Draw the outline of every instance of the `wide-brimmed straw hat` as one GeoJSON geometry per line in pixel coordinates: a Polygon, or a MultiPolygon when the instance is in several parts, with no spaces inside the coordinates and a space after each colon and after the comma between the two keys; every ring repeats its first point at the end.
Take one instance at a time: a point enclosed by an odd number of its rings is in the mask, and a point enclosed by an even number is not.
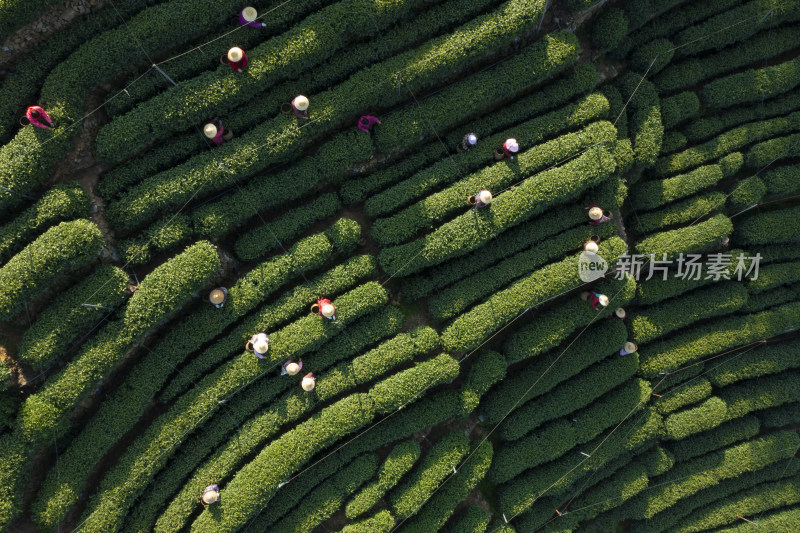
{"type": "Polygon", "coordinates": [[[491,192],[486,190],[483,190],[478,193],[478,198],[482,203],[486,204],[490,204],[492,201],[492,196],[491,192]]]}
{"type": "Polygon", "coordinates": [[[321,314],[326,317],[331,317],[335,315],[335,310],[336,312],[335,306],[329,303],[328,304],[324,304],[321,309],[321,314]]]}
{"type": "Polygon", "coordinates": [[[637,345],[634,343],[629,341],[624,344],[624,350],[627,352],[632,353],[637,351],[638,349],[637,345]]]}
{"type": "Polygon", "coordinates": [[[601,306],[606,307],[609,303],[609,299],[606,295],[602,294],[598,297],[598,299],[601,306]]]}
{"type": "Polygon", "coordinates": [[[227,56],[229,61],[235,63],[240,61],[243,57],[244,53],[242,49],[238,47],[232,47],[228,52],[227,56]]]}
{"type": "Polygon", "coordinates": [[[603,213],[602,209],[599,207],[595,207],[590,208],[588,213],[590,218],[593,220],[598,220],[602,217],[603,213]]]}
{"type": "Polygon", "coordinates": [[[297,374],[300,370],[300,366],[296,363],[293,362],[286,365],[285,369],[288,375],[294,375],[297,374]]]}
{"type": "Polygon", "coordinates": [[[519,147],[517,140],[513,138],[509,138],[506,142],[506,148],[511,152],[515,153],[518,151],[519,147]]]}
{"type": "Polygon", "coordinates": [[[268,341],[261,339],[255,342],[253,346],[254,350],[259,353],[262,354],[266,353],[268,351],[269,345],[268,341]]]}
{"type": "Polygon", "coordinates": [[[219,289],[215,289],[210,293],[209,298],[210,302],[214,304],[219,304],[223,302],[225,298],[225,294],[223,290],[219,289]]]}
{"type": "Polygon", "coordinates": [[[252,22],[256,20],[257,16],[257,11],[255,8],[247,6],[242,11],[242,17],[248,22],[252,22]]]}
{"type": "Polygon", "coordinates": [[[212,139],[217,135],[218,131],[217,127],[213,124],[209,123],[204,126],[203,131],[205,136],[212,139]]]}
{"type": "Polygon", "coordinates": [[[468,141],[470,145],[476,145],[478,140],[476,135],[474,134],[469,134],[468,137],[468,141]]]}
{"type": "Polygon", "coordinates": [[[314,389],[315,387],[315,378],[307,376],[302,379],[301,383],[301,387],[306,391],[310,391],[314,389]]]}
{"type": "Polygon", "coordinates": [[[207,504],[212,504],[218,501],[219,497],[218,492],[213,490],[209,490],[202,495],[202,501],[207,504]]]}
{"type": "Polygon", "coordinates": [[[309,101],[307,97],[303,95],[297,95],[293,101],[293,105],[300,111],[304,111],[308,109],[309,105],[309,101]]]}
{"type": "Polygon", "coordinates": [[[624,309],[620,307],[615,310],[615,315],[620,318],[622,319],[625,318],[626,314],[625,310],[624,309]]]}
{"type": "Polygon", "coordinates": [[[589,253],[596,254],[599,250],[598,244],[594,241],[587,241],[584,246],[584,250],[589,253]]]}

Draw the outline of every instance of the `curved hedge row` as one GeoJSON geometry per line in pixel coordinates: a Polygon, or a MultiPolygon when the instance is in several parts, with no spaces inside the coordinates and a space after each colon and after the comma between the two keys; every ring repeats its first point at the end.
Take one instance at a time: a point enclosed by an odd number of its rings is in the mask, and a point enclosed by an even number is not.
{"type": "Polygon", "coordinates": [[[577,412],[574,417],[578,422],[562,418],[550,423],[535,434],[505,445],[499,450],[491,472],[492,481],[499,484],[507,482],[525,471],[547,462],[555,460],[570,450],[593,439],[613,425],[620,422],[633,411],[641,409],[651,396],[652,389],[647,381],[635,379],[605,394],[589,406],[577,412]]]}
{"type": "Polygon", "coordinates": [[[319,221],[332,216],[342,208],[337,196],[332,193],[321,195],[288,212],[282,216],[239,236],[234,245],[234,250],[239,258],[244,261],[252,261],[281,246],[283,241],[294,238],[314,224],[319,221]]]}
{"type": "Polygon", "coordinates": [[[800,237],[796,231],[795,223],[800,215],[800,206],[785,208],[757,213],[749,216],[737,223],[736,234],[737,241],[746,244],[766,244],[789,243],[797,242],[800,237]]]}
{"type": "Polygon", "coordinates": [[[395,486],[406,472],[410,470],[421,454],[421,448],[415,440],[402,442],[394,447],[389,453],[384,462],[378,470],[377,479],[358,492],[347,504],[345,508],[345,514],[349,519],[353,520],[370,510],[382,497],[388,490],[395,486]]]}
{"type": "Polygon", "coordinates": [[[673,455],[676,462],[682,462],[728,446],[737,442],[753,438],[759,433],[760,425],[758,418],[751,415],[723,422],[709,431],[702,432],[680,440],[667,443],[668,449],[673,455]]]}
{"type": "Polygon", "coordinates": [[[309,420],[299,425],[265,448],[229,482],[221,494],[225,513],[203,512],[192,525],[192,531],[235,531],[263,507],[275,492],[279,481],[285,479],[318,452],[342,437],[361,428],[392,403],[391,410],[414,398],[429,386],[453,378],[458,372],[458,364],[447,355],[443,355],[387,379],[370,389],[369,393],[353,394],[322,410],[309,420]],[[393,399],[383,408],[378,408],[372,399],[374,394],[378,397],[391,395],[393,399]]]}
{"type": "Polygon", "coordinates": [[[371,517],[360,521],[356,523],[347,525],[337,533],[389,533],[394,525],[395,521],[394,517],[386,510],[382,510],[371,517]]]}
{"type": "Polygon", "coordinates": [[[800,502],[800,491],[797,486],[800,481],[800,474],[788,478],[784,478],[771,482],[762,484],[717,501],[713,506],[700,509],[685,518],[684,524],[675,531],[682,533],[692,533],[700,531],[706,531],[710,528],[726,525],[739,520],[736,515],[757,516],[764,511],[793,505],[800,502]]]}
{"type": "Polygon", "coordinates": [[[562,495],[568,490],[583,476],[615,461],[625,454],[624,461],[628,462],[630,453],[650,444],[659,436],[662,430],[661,418],[652,409],[646,409],[643,416],[632,417],[614,431],[608,429],[584,445],[582,449],[595,450],[589,459],[577,453],[565,455],[558,459],[521,475],[512,482],[498,488],[498,506],[500,511],[510,516],[520,513],[529,508],[546,489],[550,495],[562,495]]]}
{"type": "Polygon", "coordinates": [[[458,505],[467,498],[471,491],[485,476],[491,465],[493,454],[493,449],[490,442],[483,442],[453,476],[448,478],[448,483],[429,500],[416,515],[402,525],[399,531],[406,533],[411,533],[419,531],[438,531],[443,527],[458,505]]]}
{"type": "Polygon", "coordinates": [[[681,122],[696,115],[699,111],[700,107],[700,101],[696,93],[689,91],[685,91],[674,96],[662,99],[660,100],[663,124],[665,130],[672,129],[681,122]]]}
{"type": "Polygon", "coordinates": [[[473,19],[452,33],[432,40],[423,45],[360,71],[344,82],[316,96],[310,117],[313,121],[301,130],[296,118],[280,116],[259,126],[233,141],[150,178],[135,186],[116,204],[121,207],[109,206],[108,214],[116,225],[123,228],[135,227],[152,217],[156,212],[182,204],[192,197],[201,185],[205,194],[229,186],[230,176],[218,166],[221,161],[238,177],[248,176],[273,164],[287,161],[294,157],[306,138],[323,132],[374,105],[388,106],[402,99],[395,89],[398,73],[402,70],[402,84],[413,92],[441,78],[443,72],[450,74],[465,67],[477,56],[509,42],[517,35],[536,24],[543,0],[509,0],[495,11],[473,19]],[[352,94],[360,94],[361,98],[353,98],[352,94]]]}
{"type": "Polygon", "coordinates": [[[669,508],[682,499],[690,497],[701,490],[718,484],[724,480],[738,477],[747,478],[743,474],[759,469],[791,456],[800,444],[800,438],[794,431],[784,431],[768,435],[705,455],[683,463],[679,463],[665,474],[653,480],[654,489],[643,493],[631,500],[623,507],[625,515],[641,519],[649,519],[658,513],[669,508]]]}
{"type": "MultiPolygon", "coordinates": [[[[624,343],[627,337],[626,329],[620,321],[609,323],[600,323],[588,328],[585,335],[578,337],[565,355],[563,360],[569,361],[569,365],[552,365],[550,358],[541,357],[510,375],[488,394],[481,406],[481,413],[489,424],[498,423],[519,400],[521,406],[542,395],[596,363],[603,360],[613,353],[618,353],[617,347],[624,343]],[[539,379],[535,387],[530,386],[539,379]]],[[[535,322],[525,330],[516,332],[508,344],[512,346],[520,345],[522,347],[532,344],[531,339],[535,334],[532,327],[535,322]]],[[[513,351],[508,346],[509,358],[513,351]]],[[[561,349],[553,351],[561,355],[561,349]]]]}
{"type": "Polygon", "coordinates": [[[718,397],[713,396],[699,405],[671,414],[665,418],[666,440],[679,440],[693,434],[709,430],[718,426],[726,419],[727,407],[726,402],[718,397]]]}
{"type": "MultiPolygon", "coordinates": [[[[479,131],[485,141],[469,151],[458,155],[458,166],[464,169],[474,170],[484,165],[494,148],[488,144],[495,142],[489,136],[511,126],[518,128],[518,123],[566,103],[575,96],[587,93],[597,84],[598,76],[596,69],[590,64],[576,65],[570,74],[551,83],[534,93],[461,126],[466,131],[479,131]]],[[[443,152],[440,144],[428,144],[415,153],[408,155],[393,163],[391,167],[379,170],[360,180],[350,180],[342,185],[341,195],[346,204],[353,204],[369,199],[369,195],[380,192],[384,189],[420,171],[435,179],[442,173],[452,174],[453,170],[451,162],[440,160],[443,152]]],[[[463,138],[460,131],[453,131],[443,137],[448,147],[458,144],[463,138]]],[[[385,206],[391,211],[391,203],[385,206]]],[[[519,132],[515,128],[515,135],[519,136],[519,132]]]]}
{"type": "Polygon", "coordinates": [[[688,254],[716,248],[722,240],[733,232],[733,225],[730,219],[722,214],[718,214],[707,220],[681,228],[652,234],[639,241],[635,247],[638,253],[646,255],[654,254],[657,259],[661,259],[665,253],[668,260],[673,260],[681,254],[688,254]]]}
{"type": "Polygon", "coordinates": [[[800,59],[796,58],[779,64],[759,69],[754,68],[743,72],[719,78],[705,85],[700,92],[700,97],[704,105],[713,108],[723,108],[741,104],[757,102],[777,96],[790,91],[800,84],[800,75],[798,71],[800,64],[800,59]]]}
{"type": "Polygon", "coordinates": [[[51,228],[28,245],[0,268],[0,286],[4,287],[0,295],[0,320],[9,320],[22,311],[30,301],[42,295],[51,283],[64,273],[76,270],[87,265],[97,258],[103,244],[103,240],[100,230],[91,221],[81,219],[70,222],[63,222],[51,228]]]}
{"type": "Polygon", "coordinates": [[[679,54],[683,56],[691,56],[707,50],[717,50],[746,39],[753,35],[763,28],[771,28],[786,22],[800,19],[800,5],[794,0],[752,0],[745,4],[731,9],[704,21],[677,34],[672,41],[681,48],[679,54]],[[750,24],[735,24],[744,20],[749,20],[750,24]],[[763,16],[771,11],[768,17],[763,16]]]}
{"type": "Polygon", "coordinates": [[[549,262],[581,249],[584,243],[594,234],[606,240],[617,235],[616,227],[608,223],[596,229],[590,229],[586,226],[577,227],[540,242],[528,249],[513,255],[509,254],[507,258],[495,265],[463,279],[431,296],[428,302],[428,309],[435,320],[444,321],[458,316],[474,304],[483,300],[521,276],[528,274],[534,269],[539,268],[549,262]]]}
{"type": "Polygon", "coordinates": [[[138,233],[136,237],[129,238],[116,243],[122,261],[136,265],[145,264],[151,261],[155,254],[167,252],[189,240],[192,235],[191,221],[188,216],[177,213],[173,215],[169,215],[154,223],[146,229],[138,233]]]}
{"type": "Polygon", "coordinates": [[[646,210],[655,208],[692,194],[698,191],[713,185],[723,178],[723,173],[720,165],[715,164],[699,167],[688,173],[675,176],[662,180],[650,180],[640,184],[633,191],[636,207],[646,210]]]}
{"type": "Polygon", "coordinates": [[[193,297],[221,267],[216,247],[205,241],[200,241],[155,269],[141,282],[140,286],[120,312],[120,320],[110,324],[93,337],[64,369],[49,378],[43,387],[28,398],[20,410],[17,426],[22,433],[33,442],[39,442],[65,430],[65,416],[84,398],[90,393],[95,384],[106,376],[134,343],[144,334],[193,297]]]}
{"type": "MultiPolygon", "coordinates": [[[[463,185],[465,179],[486,183],[485,187],[490,188],[497,182],[502,189],[504,183],[510,183],[559,161],[555,149],[559,147],[555,141],[545,142],[535,149],[530,149],[517,155],[515,164],[498,163],[484,167],[492,152],[508,137],[508,132],[502,132],[485,139],[481,138],[479,145],[465,153],[458,155],[457,166],[449,158],[436,163],[398,184],[376,194],[365,202],[365,212],[372,218],[387,215],[421,197],[423,202],[434,200],[450,190],[459,189],[459,194],[474,187],[463,185]],[[443,193],[435,193],[436,189],[457,182],[443,193]],[[472,174],[464,177],[467,170],[477,170],[472,174]],[[427,193],[433,193],[429,198],[422,197],[427,193]]],[[[573,128],[607,116],[609,108],[607,98],[594,92],[576,103],[534,118],[514,127],[513,134],[521,145],[528,146],[543,142],[547,138],[568,128],[573,128]]],[[[602,141],[603,126],[607,123],[593,124],[580,132],[565,134],[563,139],[565,151],[578,151],[592,142],[602,141]]],[[[381,238],[381,233],[391,232],[391,225],[386,223],[410,211],[411,216],[425,216],[424,205],[416,204],[393,217],[376,221],[377,226],[386,228],[375,230],[376,238],[389,244],[400,242],[389,234],[381,238]]]]}
{"type": "Polygon", "coordinates": [[[460,414],[465,417],[475,411],[486,392],[496,383],[500,382],[506,375],[506,362],[502,355],[496,352],[487,350],[480,352],[472,363],[468,375],[459,392],[461,410],[460,414]]]}
{"type": "Polygon", "coordinates": [[[349,465],[338,472],[318,488],[305,497],[301,506],[295,509],[280,521],[272,525],[270,531],[281,533],[309,533],[337,511],[342,505],[347,497],[354,492],[374,474],[378,465],[377,457],[373,454],[367,454],[356,459],[349,465]]]}
{"type": "Polygon", "coordinates": [[[762,174],[761,178],[770,194],[783,196],[795,193],[800,189],[800,182],[795,179],[800,169],[800,164],[793,164],[770,169],[762,174]]]}
{"type": "Polygon", "coordinates": [[[631,330],[633,338],[637,343],[644,344],[670,332],[706,318],[729,314],[740,308],[747,302],[748,292],[741,283],[732,281],[727,283],[719,283],[709,288],[696,291],[686,296],[674,299],[655,308],[642,310],[636,313],[631,320],[631,330]]]}
{"type": "Polygon", "coordinates": [[[476,504],[471,504],[462,511],[455,517],[446,523],[444,528],[442,529],[443,533],[483,533],[488,527],[490,520],[489,512],[482,507],[476,504]]]}
{"type": "Polygon", "coordinates": [[[643,213],[637,214],[632,221],[632,226],[637,232],[645,234],[661,229],[688,222],[692,222],[721,209],[725,205],[726,195],[721,192],[711,192],[692,196],[684,200],[674,202],[662,208],[643,213]]]}
{"type": "Polygon", "coordinates": [[[614,189],[619,184],[609,180],[594,188],[588,190],[580,200],[568,205],[558,206],[544,214],[496,236],[493,241],[493,246],[481,248],[467,255],[449,261],[420,273],[401,279],[401,293],[406,300],[412,301],[428,295],[435,290],[449,285],[505,259],[509,255],[514,254],[563,231],[585,223],[587,213],[582,207],[593,202],[609,206],[612,211],[616,211],[622,199],[612,193],[623,189],[614,189]]]}
{"type": "Polygon", "coordinates": [[[793,135],[771,139],[752,146],[747,152],[745,161],[748,167],[760,169],[772,163],[778,159],[783,159],[795,157],[800,154],[800,134],[793,135]]]}
{"type": "Polygon", "coordinates": [[[655,399],[653,407],[657,411],[662,415],[666,415],[683,407],[694,404],[709,397],[712,392],[712,387],[710,381],[705,378],[700,378],[688,381],[670,390],[660,398],[655,399]]]}
{"type": "Polygon", "coordinates": [[[544,423],[586,407],[608,391],[620,385],[635,374],[638,368],[638,358],[634,354],[629,357],[614,357],[608,358],[582,371],[579,375],[560,384],[554,388],[544,398],[522,404],[504,420],[500,427],[500,436],[505,440],[516,440],[525,436],[544,423]]]}
{"type": "MultiPolygon", "coordinates": [[[[349,336],[340,336],[325,344],[315,358],[313,368],[318,375],[318,387],[324,387],[315,395],[308,395],[299,390],[297,382],[275,377],[258,381],[228,403],[229,416],[216,418],[182,445],[168,465],[151,484],[151,491],[145,500],[140,502],[127,526],[149,531],[154,525],[159,532],[179,531],[186,526],[196,508],[197,493],[205,488],[208,479],[224,479],[231,475],[240,464],[279,430],[358,382],[363,383],[388,371],[392,365],[434,348],[424,330],[398,335],[361,357],[358,352],[384,338],[398,333],[404,317],[397,308],[387,306],[348,327],[349,336]],[[331,369],[335,362],[355,358],[351,364],[342,363],[331,369]],[[369,363],[375,364],[375,368],[361,368],[369,363]],[[170,504],[163,510],[163,503],[168,500],[170,504]]],[[[281,515],[271,515],[274,523],[281,515]]]]}
{"type": "Polygon", "coordinates": [[[664,177],[684,171],[738,150],[747,145],[779,135],[800,129],[800,112],[795,112],[788,115],[767,120],[748,123],[728,131],[711,140],[678,153],[660,158],[656,163],[653,174],[657,177],[664,177]]]}
{"type": "Polygon", "coordinates": [[[81,186],[75,183],[53,185],[38,201],[23,212],[18,214],[14,219],[0,228],[0,266],[4,263],[36,236],[57,223],[70,219],[89,217],[91,200],[81,186]]]}
{"type": "Polygon", "coordinates": [[[669,530],[695,510],[711,504],[725,497],[757,484],[774,480],[786,474],[792,475],[797,472],[798,468],[792,465],[790,461],[782,460],[756,470],[738,478],[725,479],[715,485],[701,490],[690,498],[682,499],[667,510],[646,521],[631,522],[631,531],[637,533],[658,533],[662,531],[669,530]]]}
{"type": "Polygon", "coordinates": [[[465,254],[483,245],[496,235],[525,221],[556,203],[565,203],[578,197],[585,189],[606,179],[616,169],[616,161],[604,146],[599,146],[560,166],[537,174],[511,189],[495,197],[490,209],[468,212],[441,226],[431,234],[406,244],[383,249],[378,256],[382,267],[386,272],[396,275],[401,273],[406,276],[442,262],[465,254]],[[409,258],[415,259],[409,265],[409,258]]]}
{"type": "MultiPolygon", "coordinates": [[[[453,352],[466,351],[477,347],[495,331],[513,319],[527,308],[538,306],[553,298],[583,285],[576,267],[578,256],[574,255],[556,263],[552,263],[522,278],[505,289],[494,294],[485,301],[458,317],[442,331],[442,342],[445,349],[453,352]]],[[[614,237],[601,243],[599,255],[610,264],[614,264],[625,249],[626,245],[620,237],[614,237]]]]}
{"type": "MultiPolygon", "coordinates": [[[[377,220],[373,226],[372,235],[379,245],[384,246],[401,243],[411,238],[421,230],[438,226],[443,220],[455,213],[468,209],[465,198],[483,188],[492,191],[504,190],[520,180],[562,160],[602,142],[609,142],[616,139],[616,130],[610,122],[603,121],[591,124],[581,131],[564,135],[535,147],[517,156],[515,164],[503,162],[498,163],[466,177],[442,191],[430,195],[392,216],[377,220]]],[[[392,199],[395,191],[387,192],[382,200],[392,199]]],[[[405,203],[402,195],[398,204],[405,203]]],[[[428,179],[426,185],[434,185],[428,179]]],[[[417,196],[419,187],[414,187],[417,196]]],[[[524,142],[518,137],[518,142],[524,142]]]]}
{"type": "Polygon", "coordinates": [[[396,0],[376,6],[353,0],[341,0],[310,15],[281,34],[247,51],[248,63],[244,76],[224,65],[205,72],[157,95],[122,116],[117,117],[99,131],[97,137],[97,151],[100,159],[110,162],[119,162],[134,154],[141,146],[169,137],[173,132],[185,130],[248,101],[261,92],[286,79],[298,77],[306,68],[312,68],[332,56],[346,44],[348,34],[357,32],[367,36],[377,33],[395,24],[421,0],[396,0]]]}
{"type": "MultiPolygon", "coordinates": [[[[688,89],[706,80],[711,79],[736,69],[750,65],[757,61],[778,56],[796,47],[796,34],[799,28],[795,25],[761,32],[753,37],[738,44],[699,58],[689,58],[670,66],[655,77],[654,82],[660,93],[664,94],[680,90],[688,89]]],[[[704,3],[710,6],[718,3],[704,3]]]]}
{"type": "Polygon", "coordinates": [[[774,336],[796,323],[800,313],[800,303],[794,302],[774,309],[750,315],[730,317],[704,324],[691,331],[679,334],[659,343],[652,343],[639,352],[641,361],[640,372],[646,377],[655,377],[659,372],[675,370],[685,364],[726,349],[774,336]]]}
{"type": "Polygon", "coordinates": [[[725,418],[729,420],[744,416],[754,411],[765,409],[800,400],[800,392],[796,386],[800,373],[796,368],[797,364],[792,364],[790,368],[796,369],[748,380],[727,387],[720,391],[719,396],[727,405],[725,418]]]}
{"type": "Polygon", "coordinates": [[[117,267],[109,265],[101,265],[79,283],[58,295],[48,307],[43,310],[36,320],[24,333],[17,349],[17,358],[38,370],[45,368],[65,353],[73,341],[80,342],[79,335],[100,324],[107,313],[121,305],[126,300],[125,290],[129,277],[127,273],[117,267]],[[83,306],[84,303],[100,306],[106,309],[100,309],[83,306]]]}
{"type": "Polygon", "coordinates": [[[406,149],[421,143],[422,139],[430,137],[430,131],[446,131],[484,110],[509,101],[522,92],[559,74],[575,62],[580,52],[580,47],[577,37],[566,30],[547,34],[517,55],[497,66],[453,84],[437,94],[424,99],[418,105],[392,112],[375,132],[376,147],[384,153],[400,147],[406,149]]]}
{"type": "MultiPolygon", "coordinates": [[[[23,194],[35,192],[48,179],[51,168],[74,148],[74,139],[77,132],[68,128],[84,114],[84,104],[92,88],[112,78],[129,66],[145,59],[149,54],[181,45],[194,37],[206,35],[238,8],[238,4],[230,0],[176,0],[147,8],[128,20],[123,26],[99,33],[53,69],[41,88],[40,101],[56,124],[56,129],[48,131],[31,126],[23,127],[14,139],[0,149],[0,184],[23,194]],[[191,25],[184,24],[187,19],[193,20],[191,25]],[[72,131],[71,135],[62,133],[72,131]]],[[[20,205],[20,196],[4,193],[0,197],[0,211],[20,205]]]]}
{"type": "Polygon", "coordinates": [[[462,431],[456,431],[448,434],[436,443],[424,457],[408,478],[390,493],[389,500],[394,516],[402,520],[415,514],[453,470],[469,452],[469,440],[462,431]]]}
{"type": "Polygon", "coordinates": [[[630,111],[629,128],[629,136],[632,142],[636,162],[647,167],[655,163],[661,149],[664,131],[664,127],[662,119],[660,101],[654,85],[648,80],[637,74],[631,72],[623,75],[617,80],[616,84],[625,100],[629,102],[630,111]]]}

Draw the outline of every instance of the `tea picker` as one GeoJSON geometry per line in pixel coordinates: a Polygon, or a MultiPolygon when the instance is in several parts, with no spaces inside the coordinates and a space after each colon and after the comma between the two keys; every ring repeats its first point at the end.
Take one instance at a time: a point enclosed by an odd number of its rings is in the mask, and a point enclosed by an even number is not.
{"type": "Polygon", "coordinates": [[[590,224],[595,226],[609,221],[612,215],[610,211],[605,211],[600,207],[595,204],[592,204],[587,207],[590,220],[590,224]]]}
{"type": "Polygon", "coordinates": [[[629,341],[624,344],[623,348],[619,352],[621,356],[624,356],[635,352],[638,350],[638,346],[634,343],[629,341]]]}
{"type": "Polygon", "coordinates": [[[336,319],[335,312],[336,314],[336,308],[329,299],[325,298],[317,299],[317,302],[311,306],[311,312],[316,313],[325,318],[332,320],[336,319]]]}
{"type": "Polygon", "coordinates": [[[38,106],[31,106],[27,108],[25,118],[33,126],[49,130],[53,127],[53,123],[50,117],[42,107],[38,106]]]}
{"type": "Polygon", "coordinates": [[[291,102],[283,104],[281,109],[283,113],[288,114],[292,112],[300,119],[309,119],[307,110],[308,110],[310,103],[308,98],[303,95],[297,95],[291,102]]]}
{"type": "Polygon", "coordinates": [[[313,373],[309,373],[305,376],[304,376],[301,382],[301,387],[304,391],[308,392],[312,391],[315,387],[316,381],[316,377],[314,377],[313,373]]]}
{"type": "Polygon", "coordinates": [[[244,51],[238,47],[232,47],[227,54],[220,57],[220,61],[223,65],[227,62],[236,72],[242,72],[247,64],[247,57],[244,51]]]}
{"type": "Polygon", "coordinates": [[[621,307],[616,309],[613,316],[617,319],[623,322],[626,316],[626,311],[622,308],[621,307]]]}
{"type": "Polygon", "coordinates": [[[245,349],[250,352],[255,354],[260,359],[265,359],[264,354],[268,351],[269,345],[269,340],[265,332],[261,332],[252,336],[246,344],[245,349]]]}
{"type": "Polygon", "coordinates": [[[590,304],[595,311],[599,310],[597,306],[598,304],[604,307],[608,306],[609,302],[609,298],[605,295],[597,292],[591,291],[593,292],[583,292],[580,297],[585,301],[589,301],[590,304]]]}
{"type": "Polygon", "coordinates": [[[223,144],[223,143],[232,139],[233,135],[232,131],[224,129],[222,121],[216,118],[204,126],[203,131],[204,135],[218,146],[223,144]]]}
{"type": "Polygon", "coordinates": [[[219,488],[217,484],[213,484],[206,487],[203,492],[201,496],[201,502],[204,507],[207,507],[212,504],[220,501],[220,497],[219,488]]]}
{"type": "Polygon", "coordinates": [[[357,126],[359,130],[366,132],[370,132],[375,124],[381,124],[380,120],[376,117],[371,115],[365,115],[360,117],[357,126]]]}
{"type": "Polygon", "coordinates": [[[491,192],[487,190],[481,190],[473,196],[468,196],[467,201],[470,205],[473,205],[477,208],[483,208],[489,206],[493,200],[491,192]]]}
{"type": "Polygon", "coordinates": [[[223,307],[225,302],[227,298],[227,289],[224,287],[220,287],[211,291],[208,297],[207,301],[212,304],[217,308],[223,307]]]}
{"type": "Polygon", "coordinates": [[[257,28],[262,28],[266,27],[266,24],[261,22],[256,22],[257,16],[257,10],[252,7],[246,7],[239,13],[238,18],[240,26],[249,26],[257,28]]]}
{"type": "Polygon", "coordinates": [[[288,375],[292,376],[297,374],[301,370],[303,365],[302,360],[300,360],[296,363],[291,360],[287,360],[282,366],[281,375],[288,375]]]}
{"type": "Polygon", "coordinates": [[[457,151],[462,152],[467,151],[477,145],[478,139],[476,134],[472,133],[468,133],[463,137],[461,142],[457,147],[457,151]]]}
{"type": "Polygon", "coordinates": [[[594,235],[584,244],[583,250],[590,254],[596,254],[599,252],[599,248],[598,244],[601,237],[594,235]]]}
{"type": "Polygon", "coordinates": [[[519,149],[519,146],[515,138],[510,138],[505,141],[500,149],[496,150],[495,155],[495,159],[501,160],[505,157],[512,159],[519,149]]]}

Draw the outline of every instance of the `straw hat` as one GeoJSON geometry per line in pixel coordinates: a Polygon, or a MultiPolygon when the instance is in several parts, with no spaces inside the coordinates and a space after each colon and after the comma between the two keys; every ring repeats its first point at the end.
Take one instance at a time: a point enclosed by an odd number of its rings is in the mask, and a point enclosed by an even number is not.
{"type": "Polygon", "coordinates": [[[321,314],[326,317],[329,318],[335,315],[335,308],[332,304],[328,303],[323,305],[321,310],[321,314]]]}
{"type": "Polygon", "coordinates": [[[308,98],[303,95],[299,95],[294,98],[293,103],[294,107],[298,109],[299,111],[303,111],[307,110],[309,106],[309,102],[308,98]]]}
{"type": "Polygon", "coordinates": [[[217,135],[218,131],[217,127],[213,124],[209,123],[204,126],[203,131],[205,136],[211,139],[212,139],[217,135]]]}
{"type": "Polygon", "coordinates": [[[205,504],[209,505],[214,503],[218,501],[219,497],[219,493],[214,490],[209,490],[202,495],[202,500],[205,504]]]}
{"type": "Polygon", "coordinates": [[[510,152],[515,153],[518,151],[519,147],[517,140],[513,138],[509,138],[506,142],[506,147],[510,152]]]}
{"type": "Polygon", "coordinates": [[[620,307],[615,310],[615,314],[618,318],[623,319],[625,318],[626,314],[625,310],[624,309],[620,307]]]}
{"type": "Polygon", "coordinates": [[[302,389],[308,392],[309,391],[313,390],[315,387],[315,378],[308,376],[307,376],[302,379],[301,384],[302,389]]]}
{"type": "Polygon", "coordinates": [[[285,368],[287,374],[291,375],[295,375],[296,374],[300,371],[300,366],[296,363],[292,362],[292,363],[287,364],[285,368]]]}
{"type": "Polygon", "coordinates": [[[242,11],[242,17],[248,22],[252,22],[256,20],[257,16],[257,12],[255,8],[251,7],[245,7],[242,11]]]}
{"type": "Polygon", "coordinates": [[[468,141],[470,145],[476,145],[478,140],[476,135],[474,134],[469,134],[468,137],[468,141]]]}
{"type": "Polygon", "coordinates": [[[629,353],[632,353],[637,351],[638,349],[637,345],[634,343],[629,341],[624,344],[624,350],[629,353]]]}
{"type": "Polygon", "coordinates": [[[264,354],[268,351],[269,345],[268,341],[263,339],[259,339],[253,346],[254,350],[260,354],[264,354]]]}
{"type": "Polygon", "coordinates": [[[601,208],[596,206],[589,209],[589,217],[593,220],[598,220],[602,217],[603,213],[601,208]]]}
{"type": "Polygon", "coordinates": [[[223,290],[219,289],[215,289],[210,293],[209,298],[210,302],[216,305],[221,304],[225,298],[225,294],[223,290]]]}
{"type": "Polygon", "coordinates": [[[241,48],[237,47],[232,47],[228,52],[227,56],[229,61],[235,63],[239,62],[243,57],[244,53],[241,48]]]}
{"type": "Polygon", "coordinates": [[[609,299],[606,295],[602,294],[598,297],[598,299],[600,304],[604,307],[606,307],[609,303],[609,299]]]}
{"type": "Polygon", "coordinates": [[[594,241],[589,241],[585,243],[584,248],[585,251],[592,254],[596,254],[599,250],[598,244],[594,241]]]}
{"type": "Polygon", "coordinates": [[[483,190],[478,193],[478,199],[484,204],[490,204],[492,201],[492,193],[486,190],[483,190]]]}

